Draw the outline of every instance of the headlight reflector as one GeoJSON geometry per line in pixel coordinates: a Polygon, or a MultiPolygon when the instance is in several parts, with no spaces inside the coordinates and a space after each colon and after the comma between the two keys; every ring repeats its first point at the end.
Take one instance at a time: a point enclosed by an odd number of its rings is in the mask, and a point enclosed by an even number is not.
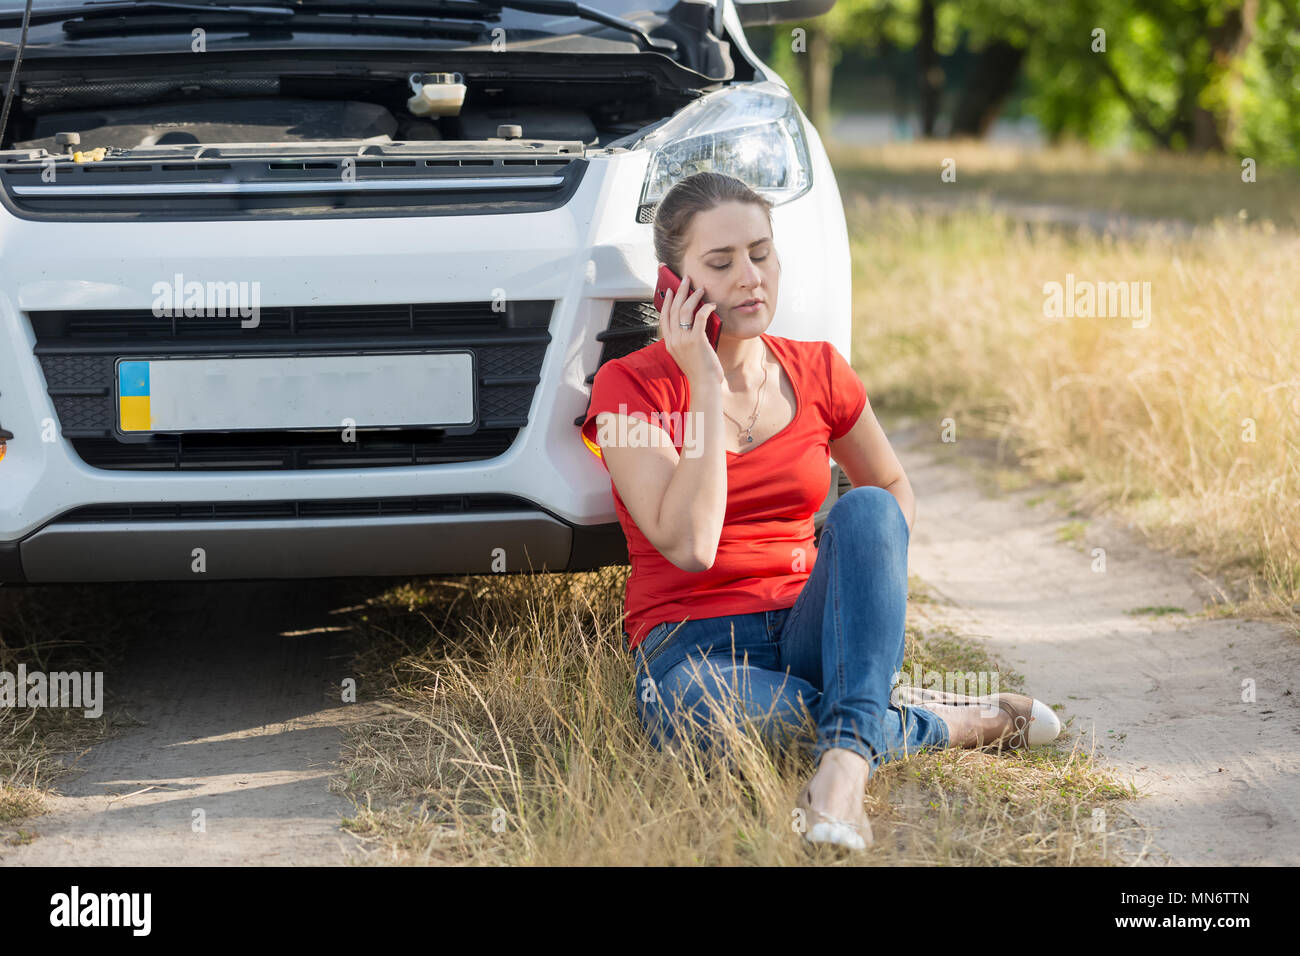
{"type": "Polygon", "coordinates": [[[805,136],[795,103],[786,88],[769,80],[753,85],[734,87],[700,98],[638,141],[636,147],[653,149],[638,209],[638,221],[651,221],[653,208],[676,182],[700,171],[716,171],[742,180],[778,205],[801,196],[811,187],[810,162],[805,136]]]}

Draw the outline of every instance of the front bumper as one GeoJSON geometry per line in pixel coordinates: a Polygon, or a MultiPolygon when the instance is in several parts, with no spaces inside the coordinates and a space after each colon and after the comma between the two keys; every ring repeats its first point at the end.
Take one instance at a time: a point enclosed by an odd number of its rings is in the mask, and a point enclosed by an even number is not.
{"type": "Polygon", "coordinates": [[[574,529],[541,511],[524,509],[487,514],[333,519],[225,521],[69,522],[53,523],[25,539],[20,546],[21,569],[28,582],[169,580],[332,577],[350,568],[367,575],[493,573],[566,569],[574,546],[574,529]]]}
{"type": "MultiPolygon", "coordinates": [[[[460,509],[447,514],[388,516],[381,513],[362,517],[228,520],[102,519],[76,513],[51,523],[18,542],[0,543],[0,583],[13,584],[182,580],[316,578],[325,577],[583,571],[628,563],[626,539],[618,522],[575,526],[522,501],[507,506],[460,509]]],[[[814,520],[818,536],[833,503],[849,488],[840,468],[833,464],[830,491],[814,520]]]]}

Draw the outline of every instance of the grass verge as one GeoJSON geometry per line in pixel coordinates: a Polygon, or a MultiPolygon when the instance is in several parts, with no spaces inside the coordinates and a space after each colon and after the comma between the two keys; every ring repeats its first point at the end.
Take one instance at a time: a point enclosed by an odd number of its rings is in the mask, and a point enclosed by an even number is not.
{"type": "Polygon", "coordinates": [[[1156,547],[1195,555],[1201,572],[1225,581],[1219,613],[1282,618],[1300,631],[1300,315],[1292,287],[1300,236],[1262,226],[1226,227],[1185,237],[1096,235],[1077,230],[1031,228],[995,210],[957,210],[941,215],[919,212],[904,203],[846,192],[854,268],[854,362],[883,420],[909,415],[932,423],[937,444],[948,430],[955,442],[997,440],[1025,470],[1024,479],[1067,485],[1073,516],[1116,510],[1156,547]],[[1044,286],[1071,276],[1092,282],[1150,282],[1148,324],[1138,317],[1047,317],[1044,286]]]}

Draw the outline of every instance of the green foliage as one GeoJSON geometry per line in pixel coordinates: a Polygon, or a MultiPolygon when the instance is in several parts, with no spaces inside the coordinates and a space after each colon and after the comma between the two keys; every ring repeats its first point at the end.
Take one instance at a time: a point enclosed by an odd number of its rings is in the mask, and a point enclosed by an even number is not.
{"type": "Polygon", "coordinates": [[[1257,28],[1256,40],[1246,53],[1242,67],[1243,77],[1240,105],[1241,124],[1232,145],[1237,155],[1300,167],[1300,5],[1300,0],[1265,0],[1257,28]]]}
{"type": "MultiPolygon", "coordinates": [[[[1173,149],[1221,149],[1265,163],[1300,163],[1300,0],[1091,0],[1086,4],[1056,4],[1027,0],[936,0],[936,51],[946,55],[961,47],[979,50],[995,40],[1025,49],[1026,111],[1036,118],[1051,139],[1074,138],[1096,146],[1127,145],[1173,149]],[[1104,30],[1104,53],[1100,48],[1098,30],[1104,30]]],[[[819,22],[829,31],[834,48],[871,51],[912,48],[918,41],[920,0],[842,0],[819,22]]],[[[798,73],[797,52],[783,54],[782,76],[798,73]]]]}

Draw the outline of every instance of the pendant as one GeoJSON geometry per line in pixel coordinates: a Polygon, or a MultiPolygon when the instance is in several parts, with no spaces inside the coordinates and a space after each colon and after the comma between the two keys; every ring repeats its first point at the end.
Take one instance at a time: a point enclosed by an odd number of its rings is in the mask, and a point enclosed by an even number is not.
{"type": "Polygon", "coordinates": [[[748,434],[745,440],[748,443],[753,443],[754,439],[753,440],[752,434],[748,434]]]}

